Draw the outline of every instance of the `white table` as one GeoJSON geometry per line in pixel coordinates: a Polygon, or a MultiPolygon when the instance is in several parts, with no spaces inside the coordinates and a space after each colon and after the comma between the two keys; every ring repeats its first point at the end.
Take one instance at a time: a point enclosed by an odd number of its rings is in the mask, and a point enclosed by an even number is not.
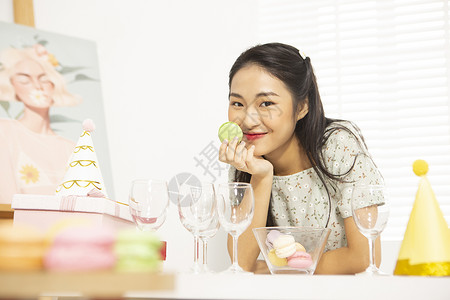
{"type": "Polygon", "coordinates": [[[368,300],[372,299],[383,300],[390,299],[425,300],[450,299],[450,277],[416,277],[396,276],[374,277],[317,275],[312,276],[304,275],[242,275],[238,276],[218,274],[204,275],[177,274],[175,278],[175,289],[171,291],[127,292],[124,297],[141,298],[187,299],[341,299],[345,300],[354,299],[368,300]]]}
{"type": "Polygon", "coordinates": [[[0,298],[36,298],[40,296],[63,297],[102,298],[118,299],[124,297],[135,299],[139,298],[156,299],[332,299],[385,300],[389,299],[428,300],[450,299],[450,277],[415,277],[397,276],[375,277],[345,276],[313,275],[226,275],[222,274],[200,275],[163,273],[159,274],[137,273],[94,272],[90,273],[63,273],[41,272],[28,273],[18,272],[0,272],[0,298]]]}

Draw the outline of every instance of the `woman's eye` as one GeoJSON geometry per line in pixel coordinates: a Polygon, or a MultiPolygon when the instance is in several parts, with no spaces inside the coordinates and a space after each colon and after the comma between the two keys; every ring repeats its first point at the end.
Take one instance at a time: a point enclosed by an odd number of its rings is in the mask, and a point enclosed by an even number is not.
{"type": "Polygon", "coordinates": [[[233,102],[232,101],[231,106],[235,106],[239,107],[243,106],[241,103],[237,102],[233,102]]]}
{"type": "Polygon", "coordinates": [[[49,80],[48,76],[44,75],[46,76],[41,76],[39,79],[41,83],[48,83],[50,82],[50,78],[49,80]]]}
{"type": "Polygon", "coordinates": [[[14,79],[18,82],[22,84],[26,84],[30,82],[30,78],[28,76],[22,75],[16,75],[14,79]]]}
{"type": "Polygon", "coordinates": [[[267,107],[270,106],[274,104],[274,102],[269,101],[265,101],[261,103],[262,108],[263,107],[267,107]]]}

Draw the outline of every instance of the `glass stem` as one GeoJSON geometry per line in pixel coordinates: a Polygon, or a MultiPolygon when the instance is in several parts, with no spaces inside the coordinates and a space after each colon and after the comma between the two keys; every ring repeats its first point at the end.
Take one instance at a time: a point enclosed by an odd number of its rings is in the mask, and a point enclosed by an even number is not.
{"type": "Polygon", "coordinates": [[[375,242],[376,238],[372,237],[371,237],[367,240],[369,240],[369,249],[370,263],[369,268],[374,269],[376,269],[377,268],[375,264],[375,242]]]}
{"type": "Polygon", "coordinates": [[[199,237],[194,235],[194,263],[195,267],[198,267],[199,261],[199,237]]]}
{"type": "Polygon", "coordinates": [[[203,265],[206,266],[207,264],[207,239],[205,238],[206,239],[202,239],[203,245],[203,265]]]}
{"type": "Polygon", "coordinates": [[[238,241],[238,236],[233,236],[233,262],[232,264],[235,269],[239,268],[238,259],[238,247],[237,249],[238,241]]]}

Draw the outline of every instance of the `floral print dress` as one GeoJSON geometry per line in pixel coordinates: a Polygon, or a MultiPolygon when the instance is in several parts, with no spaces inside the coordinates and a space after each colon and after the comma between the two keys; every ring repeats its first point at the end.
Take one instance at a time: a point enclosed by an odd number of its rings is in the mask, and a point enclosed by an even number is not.
{"type": "MultiPolygon", "coordinates": [[[[304,170],[295,174],[284,176],[273,176],[272,195],[270,202],[270,212],[273,223],[277,226],[305,226],[315,228],[322,228],[327,226],[331,231],[325,250],[333,250],[347,245],[344,227],[344,219],[352,216],[351,203],[352,189],[353,185],[362,183],[367,184],[383,184],[383,179],[367,152],[356,129],[348,122],[337,123],[349,129],[352,133],[340,128],[332,132],[323,148],[323,157],[327,170],[333,174],[347,174],[341,177],[345,182],[343,183],[327,180],[328,192],[319,177],[316,171],[312,168],[304,170]],[[354,162],[353,170],[351,168],[354,162]]],[[[366,206],[382,202],[382,198],[367,200],[366,206]]],[[[230,177],[234,174],[234,168],[230,169],[230,177]]]]}

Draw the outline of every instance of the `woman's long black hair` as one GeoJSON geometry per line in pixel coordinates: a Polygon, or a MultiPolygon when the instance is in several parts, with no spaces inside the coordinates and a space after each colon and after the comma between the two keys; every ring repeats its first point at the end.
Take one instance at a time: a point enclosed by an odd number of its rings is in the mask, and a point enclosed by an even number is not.
{"type": "MultiPolygon", "coordinates": [[[[308,158],[327,191],[329,206],[329,216],[325,226],[327,228],[331,212],[330,185],[326,182],[343,182],[343,176],[347,175],[352,169],[355,162],[345,174],[333,174],[329,172],[324,162],[322,148],[332,133],[338,129],[343,129],[354,135],[348,128],[338,124],[330,127],[330,124],[343,121],[341,120],[326,118],[321,100],[315,75],[309,57],[303,58],[298,49],[289,45],[278,43],[267,43],[269,44],[258,45],[249,49],[241,54],[234,63],[229,74],[229,87],[231,87],[232,79],[239,70],[250,65],[258,65],[277,78],[282,81],[291,93],[294,104],[294,113],[307,102],[309,109],[305,117],[296,122],[295,135],[306,153],[308,158]]],[[[251,174],[237,170],[235,176],[235,181],[246,182],[250,182],[251,174]]],[[[270,209],[267,217],[268,225],[274,225],[271,219],[270,209]]],[[[357,130],[359,129],[353,125],[357,130]]]]}

